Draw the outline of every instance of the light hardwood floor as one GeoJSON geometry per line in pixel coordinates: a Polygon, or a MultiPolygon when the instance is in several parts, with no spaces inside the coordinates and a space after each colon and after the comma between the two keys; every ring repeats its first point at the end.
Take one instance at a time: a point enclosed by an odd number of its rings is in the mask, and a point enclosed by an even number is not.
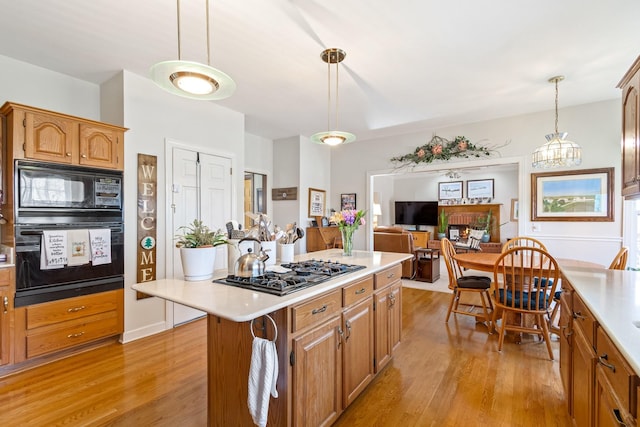
{"type": "MultiPolygon", "coordinates": [[[[544,344],[525,337],[520,346],[508,340],[502,353],[497,352],[497,335],[488,335],[484,326],[478,325],[468,316],[453,316],[448,325],[444,323],[449,294],[406,288],[403,292],[403,340],[391,363],[337,421],[337,426],[571,426],[558,372],[557,342],[553,342],[557,361],[548,361],[544,344]]],[[[200,320],[164,333],[123,345],[114,344],[0,379],[0,426],[48,426],[52,425],[89,426],[206,426],[206,322],[200,320]]]]}

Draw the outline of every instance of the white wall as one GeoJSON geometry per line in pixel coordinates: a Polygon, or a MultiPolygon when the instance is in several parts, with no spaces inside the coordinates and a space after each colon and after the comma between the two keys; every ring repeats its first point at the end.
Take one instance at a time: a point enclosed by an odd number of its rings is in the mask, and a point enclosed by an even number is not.
{"type": "Polygon", "coordinates": [[[164,264],[167,257],[166,248],[173,250],[172,238],[174,233],[166,230],[166,221],[168,210],[168,184],[165,172],[165,140],[171,140],[218,155],[231,158],[234,174],[232,186],[232,216],[240,221],[243,215],[242,198],[244,163],[244,116],[212,102],[201,102],[178,97],[161,90],[151,80],[123,70],[122,74],[103,86],[103,100],[123,98],[122,110],[124,121],[123,125],[130,129],[125,135],[125,252],[130,255],[125,263],[125,341],[147,335],[164,329],[166,320],[165,301],[157,298],[136,299],[136,292],[129,288],[136,280],[136,269],[135,254],[137,250],[137,157],[138,153],[156,156],[158,184],[157,193],[157,278],[165,278],[164,264]],[[118,80],[123,86],[118,88],[118,80]]]}
{"type": "MultiPolygon", "coordinates": [[[[519,190],[520,209],[519,234],[526,234],[541,239],[555,256],[562,258],[578,258],[608,264],[619,248],[621,239],[620,146],[621,107],[618,99],[559,109],[559,130],[569,131],[569,138],[583,147],[583,162],[579,169],[606,167],[615,167],[615,222],[539,222],[535,224],[538,228],[535,232],[530,219],[530,175],[533,171],[531,167],[531,152],[545,141],[543,136],[554,131],[554,110],[538,113],[454,126],[442,129],[428,129],[418,134],[411,134],[358,142],[336,147],[331,152],[332,171],[331,188],[334,194],[345,192],[357,192],[359,200],[366,195],[366,206],[358,203],[359,207],[371,209],[369,195],[374,191],[368,183],[368,177],[380,174],[408,173],[425,170],[458,168],[470,165],[487,164],[490,160],[468,160],[439,162],[432,165],[400,168],[390,162],[389,158],[413,152],[419,146],[428,142],[434,134],[450,138],[460,135],[468,137],[472,142],[492,146],[511,142],[498,150],[501,157],[519,159],[523,166],[519,174],[519,190]]],[[[360,249],[366,247],[370,238],[366,231],[356,233],[355,248],[360,249]]]]}

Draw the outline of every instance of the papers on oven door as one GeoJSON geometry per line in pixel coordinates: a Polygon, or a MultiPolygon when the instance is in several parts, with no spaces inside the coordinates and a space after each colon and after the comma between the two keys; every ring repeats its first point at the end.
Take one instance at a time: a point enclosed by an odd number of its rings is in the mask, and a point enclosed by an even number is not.
{"type": "Polygon", "coordinates": [[[91,257],[92,265],[108,264],[112,262],[111,255],[111,229],[89,229],[89,235],[91,251],[91,257]]]}

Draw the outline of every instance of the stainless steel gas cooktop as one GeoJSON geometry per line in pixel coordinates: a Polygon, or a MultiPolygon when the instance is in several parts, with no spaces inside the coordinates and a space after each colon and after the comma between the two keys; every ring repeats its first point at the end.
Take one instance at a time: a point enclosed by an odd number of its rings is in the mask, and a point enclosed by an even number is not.
{"type": "Polygon", "coordinates": [[[344,264],[337,262],[318,260],[312,259],[312,260],[283,264],[280,266],[291,271],[281,273],[273,272],[267,272],[263,275],[249,278],[232,275],[227,276],[226,278],[213,280],[216,283],[220,283],[267,293],[280,296],[286,295],[326,281],[341,275],[349,273],[365,268],[365,266],[357,265],[344,264]]]}

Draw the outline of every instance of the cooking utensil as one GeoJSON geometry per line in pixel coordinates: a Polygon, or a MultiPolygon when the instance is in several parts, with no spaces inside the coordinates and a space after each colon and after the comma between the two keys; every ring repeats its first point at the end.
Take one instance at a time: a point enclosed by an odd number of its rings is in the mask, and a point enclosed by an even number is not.
{"type": "Polygon", "coordinates": [[[247,249],[247,253],[239,257],[234,266],[234,275],[240,277],[250,278],[264,275],[265,269],[265,261],[270,257],[262,249],[261,243],[258,239],[252,238],[244,238],[239,241],[238,245],[245,241],[254,241],[258,243],[259,247],[259,255],[253,253],[251,248],[247,249]]]}

